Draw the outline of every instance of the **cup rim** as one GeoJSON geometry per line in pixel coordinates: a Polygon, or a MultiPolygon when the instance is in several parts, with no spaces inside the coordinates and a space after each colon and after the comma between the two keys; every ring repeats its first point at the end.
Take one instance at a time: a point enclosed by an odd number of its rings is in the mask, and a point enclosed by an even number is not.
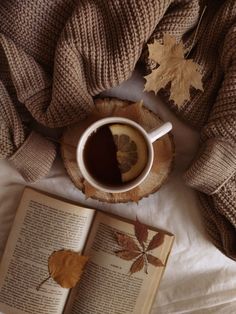
{"type": "Polygon", "coordinates": [[[94,187],[98,190],[105,192],[112,193],[121,193],[126,192],[136,187],[143,182],[148,175],[151,169],[153,162],[154,154],[153,150],[153,146],[147,132],[146,132],[144,128],[134,121],[130,119],[121,117],[106,117],[98,120],[91,124],[82,134],[78,142],[76,153],[76,157],[78,166],[83,177],[87,181],[94,187]],[[94,178],[90,174],[87,170],[85,164],[83,156],[83,152],[86,142],[90,135],[94,132],[100,127],[112,123],[121,123],[128,124],[134,127],[140,131],[145,138],[148,150],[148,161],[145,167],[139,175],[138,177],[131,181],[118,186],[111,186],[101,183],[94,178]]]}

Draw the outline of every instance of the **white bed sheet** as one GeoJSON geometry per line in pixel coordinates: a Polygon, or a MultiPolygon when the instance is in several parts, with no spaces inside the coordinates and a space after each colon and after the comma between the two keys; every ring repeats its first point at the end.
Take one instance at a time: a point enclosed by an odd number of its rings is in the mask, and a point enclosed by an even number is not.
{"type": "MultiPolygon", "coordinates": [[[[219,313],[230,314],[236,313],[236,263],[226,257],[210,243],[206,236],[201,223],[200,208],[195,192],[183,184],[181,176],[197,149],[199,141],[198,134],[182,123],[168,110],[160,100],[151,93],[143,93],[143,80],[136,71],[131,79],[106,93],[108,95],[131,100],[143,100],[146,105],[155,112],[165,121],[171,121],[174,127],[173,131],[176,148],[176,154],[175,169],[168,181],[159,191],[140,201],[138,205],[134,203],[120,204],[110,204],[98,202],[90,199],[86,200],[82,192],[76,189],[67,175],[60,157],[57,158],[48,176],[36,183],[30,185],[30,186],[76,201],[126,217],[135,219],[136,214],[145,223],[161,228],[166,229],[175,234],[176,238],[170,258],[153,306],[152,314],[191,313],[219,313]]],[[[6,161],[0,161],[0,256],[2,255],[20,197],[25,186],[25,182],[13,167],[6,161]]]]}

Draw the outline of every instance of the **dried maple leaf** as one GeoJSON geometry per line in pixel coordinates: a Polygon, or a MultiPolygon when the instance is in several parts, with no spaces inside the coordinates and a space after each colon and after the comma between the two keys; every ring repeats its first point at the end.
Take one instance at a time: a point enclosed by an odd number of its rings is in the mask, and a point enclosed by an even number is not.
{"type": "Polygon", "coordinates": [[[60,285],[64,288],[71,288],[75,286],[78,282],[83,272],[85,266],[88,260],[88,256],[83,256],[78,253],[68,250],[62,250],[60,251],[56,251],[51,254],[48,260],[48,264],[49,272],[50,276],[60,285]]]}
{"type": "Polygon", "coordinates": [[[179,107],[183,104],[185,100],[190,100],[190,86],[203,91],[202,80],[202,75],[200,72],[200,66],[190,59],[186,60],[184,57],[184,49],[183,42],[177,43],[175,37],[165,34],[163,37],[163,45],[156,41],[152,44],[148,45],[149,54],[149,58],[158,64],[159,64],[159,67],[153,70],[151,74],[145,76],[146,82],[144,90],[147,91],[154,91],[156,94],[160,89],[165,87],[171,81],[170,93],[170,97],[179,107]]]}
{"type": "Polygon", "coordinates": [[[120,233],[115,233],[118,244],[123,248],[120,250],[115,252],[116,256],[129,261],[135,259],[130,268],[130,273],[132,274],[141,270],[145,265],[145,271],[147,274],[147,267],[149,263],[156,267],[164,266],[161,260],[151,254],[147,253],[147,252],[152,250],[160,246],[164,241],[164,234],[160,232],[154,235],[151,240],[148,244],[146,244],[148,237],[148,230],[147,226],[143,224],[139,221],[137,217],[134,223],[134,228],[135,236],[140,246],[135,243],[134,239],[127,235],[120,233]]]}

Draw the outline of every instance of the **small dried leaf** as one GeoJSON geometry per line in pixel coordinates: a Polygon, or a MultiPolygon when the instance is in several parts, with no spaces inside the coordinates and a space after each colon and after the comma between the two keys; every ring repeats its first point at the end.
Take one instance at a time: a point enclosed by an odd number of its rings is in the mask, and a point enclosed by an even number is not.
{"type": "Polygon", "coordinates": [[[83,270],[88,260],[88,256],[83,256],[78,253],[68,250],[59,250],[61,251],[56,251],[51,254],[48,260],[48,266],[50,275],[58,284],[64,288],[71,288],[75,286],[78,282],[83,272],[83,270]]]}
{"type": "Polygon", "coordinates": [[[116,252],[116,256],[117,256],[125,260],[131,260],[139,256],[141,253],[140,251],[136,251],[122,250],[123,251],[118,251],[116,252]]]}
{"type": "Polygon", "coordinates": [[[135,235],[137,239],[143,248],[143,245],[145,241],[146,243],[148,236],[148,230],[147,226],[143,224],[139,221],[137,217],[136,216],[136,220],[134,224],[135,230],[135,235]]]}
{"type": "Polygon", "coordinates": [[[144,256],[142,255],[136,259],[131,266],[130,271],[131,275],[132,274],[141,270],[144,266],[144,256]]]}
{"type": "Polygon", "coordinates": [[[164,266],[164,265],[161,260],[154,256],[150,254],[146,254],[147,259],[148,263],[149,263],[156,267],[164,266]]]}
{"type": "Polygon", "coordinates": [[[90,197],[94,197],[92,196],[96,195],[97,190],[96,189],[95,187],[94,187],[85,180],[84,181],[83,183],[84,187],[84,193],[86,197],[86,199],[90,197]]]}
{"type": "Polygon", "coordinates": [[[158,232],[160,233],[155,234],[151,240],[147,248],[147,252],[148,251],[152,250],[160,246],[164,241],[164,234],[162,232],[158,232]]]}
{"type": "Polygon", "coordinates": [[[138,204],[139,200],[140,200],[141,196],[140,197],[141,194],[139,186],[137,186],[137,187],[133,189],[128,192],[129,194],[130,200],[131,200],[136,203],[138,204]]]}
{"type": "Polygon", "coordinates": [[[133,239],[127,235],[116,232],[115,234],[117,239],[118,244],[125,250],[132,251],[140,251],[140,249],[133,239]]]}
{"type": "Polygon", "coordinates": [[[194,62],[190,59],[186,60],[184,56],[183,42],[177,43],[176,39],[168,34],[163,35],[163,46],[156,41],[152,44],[148,46],[149,52],[149,58],[159,64],[158,68],[153,70],[149,75],[145,76],[146,82],[144,91],[153,91],[156,93],[162,88],[166,87],[166,85],[171,81],[170,97],[179,107],[183,104],[185,100],[190,100],[190,94],[189,90],[192,85],[196,89],[203,90],[202,81],[202,76],[200,72],[200,66],[194,62]]]}
{"type": "Polygon", "coordinates": [[[142,103],[141,102],[137,103],[128,103],[127,106],[119,107],[116,108],[113,115],[123,117],[131,119],[136,122],[139,123],[140,123],[140,112],[142,107],[142,103]]]}

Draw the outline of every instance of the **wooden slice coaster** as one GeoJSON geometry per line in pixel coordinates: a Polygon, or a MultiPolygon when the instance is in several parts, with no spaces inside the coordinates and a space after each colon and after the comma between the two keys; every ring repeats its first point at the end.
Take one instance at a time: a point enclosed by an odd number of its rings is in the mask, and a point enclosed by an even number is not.
{"type": "Polygon", "coordinates": [[[155,192],[163,185],[171,171],[174,158],[174,145],[172,135],[169,133],[158,140],[153,144],[154,150],[154,162],[150,172],[146,179],[137,187],[127,192],[121,193],[108,193],[97,190],[84,180],[77,164],[76,159],[76,147],[79,139],[84,130],[92,123],[101,118],[112,116],[126,117],[137,122],[147,131],[149,131],[163,123],[158,116],[157,116],[140,103],[134,103],[129,101],[125,101],[113,98],[95,99],[95,110],[87,119],[69,127],[65,131],[61,140],[61,152],[65,167],[71,179],[77,188],[81,190],[87,198],[90,197],[97,200],[111,203],[128,202],[132,201],[137,202],[142,198],[147,196],[155,192]]]}

